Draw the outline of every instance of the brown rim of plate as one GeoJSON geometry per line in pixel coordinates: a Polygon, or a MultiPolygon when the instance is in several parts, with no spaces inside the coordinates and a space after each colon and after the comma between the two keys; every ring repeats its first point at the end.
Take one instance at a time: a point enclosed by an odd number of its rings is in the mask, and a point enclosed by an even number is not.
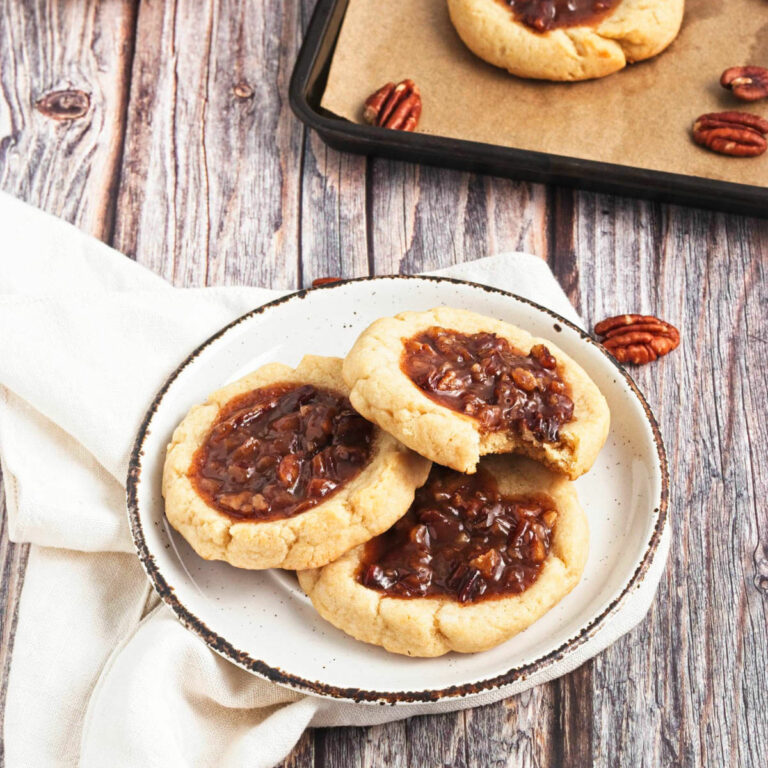
{"type": "Polygon", "coordinates": [[[435,702],[448,698],[462,698],[497,689],[527,678],[559,661],[596,634],[604,625],[606,619],[615,612],[646,574],[658,548],[668,513],[669,479],[666,453],[658,424],[646,400],[629,374],[600,344],[578,326],[551,310],[533,301],[503,290],[468,281],[444,277],[412,275],[385,275],[348,279],[297,291],[262,305],[236,319],[211,336],[192,352],[168,378],[153,400],[140,425],[130,457],[126,488],[129,523],[139,559],[155,590],[186,628],[198,635],[210,648],[240,667],[275,683],[309,694],[355,702],[389,704],[435,702]],[[660,505],[654,510],[656,521],[641,561],[617,597],[592,621],[559,647],[527,664],[511,668],[502,674],[477,682],[451,686],[437,690],[390,692],[338,687],[302,678],[267,664],[234,647],[231,643],[208,627],[179,600],[172,585],[166,581],[147,546],[140,517],[138,488],[141,478],[144,441],[156,412],[170,386],[186,367],[211,344],[239,324],[274,307],[304,298],[311,292],[334,290],[351,283],[384,280],[422,280],[468,286],[515,300],[541,311],[555,321],[554,328],[559,333],[564,325],[577,333],[581,339],[597,348],[613,365],[639,400],[651,429],[658,456],[661,479],[660,505]]]}

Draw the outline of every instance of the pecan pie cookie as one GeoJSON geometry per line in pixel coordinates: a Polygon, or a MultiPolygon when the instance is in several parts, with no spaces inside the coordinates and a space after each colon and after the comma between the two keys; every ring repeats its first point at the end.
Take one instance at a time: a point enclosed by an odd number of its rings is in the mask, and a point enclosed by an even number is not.
{"type": "Polygon", "coordinates": [[[431,464],[361,417],[351,406],[341,372],[342,360],[307,355],[295,370],[278,363],[269,364],[210,395],[206,403],[193,407],[173,434],[165,462],[163,484],[167,519],[203,558],[224,560],[237,567],[256,569],[279,567],[295,569],[316,567],[331,561],[388,528],[409,508],[415,489],[424,483],[431,464]]]}
{"type": "Polygon", "coordinates": [[[298,572],[299,582],[320,614],[329,622],[358,639],[405,655],[431,657],[452,651],[473,652],[490,649],[528,627],[573,589],[582,575],[589,548],[588,524],[571,482],[526,458],[484,458],[474,475],[466,475],[436,465],[408,511],[391,529],[322,568],[298,572]]]}
{"type": "Polygon", "coordinates": [[[453,24],[462,40],[477,56],[520,77],[562,81],[575,81],[601,77],[614,73],[630,63],[650,58],[664,50],[678,34],[683,16],[684,0],[448,0],[449,13],[453,24]]]}
{"type": "Polygon", "coordinates": [[[535,338],[515,326],[468,311],[442,307],[425,312],[407,312],[374,322],[358,339],[344,362],[343,375],[351,390],[350,399],[356,410],[423,456],[462,472],[473,472],[481,455],[513,452],[527,455],[574,479],[590,469],[607,436],[610,415],[605,399],[583,369],[550,342],[535,338]]]}

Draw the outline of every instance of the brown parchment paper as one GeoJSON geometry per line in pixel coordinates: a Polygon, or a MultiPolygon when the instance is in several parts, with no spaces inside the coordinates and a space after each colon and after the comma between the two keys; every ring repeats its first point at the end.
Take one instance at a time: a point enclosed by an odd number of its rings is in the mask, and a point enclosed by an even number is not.
{"type": "Polygon", "coordinates": [[[768,187],[768,154],[749,159],[722,157],[698,147],[689,139],[692,122],[701,113],[739,108],[768,118],[768,100],[751,104],[740,102],[719,86],[719,76],[726,67],[744,64],[768,65],[768,2],[764,0],[688,0],[682,30],[676,41],[663,54],[600,80],[563,84],[518,79],[478,59],[464,46],[450,23],[446,0],[350,0],[334,55],[321,105],[337,115],[360,123],[364,98],[386,82],[412,77],[420,87],[424,103],[419,132],[606,162],[768,187]]]}

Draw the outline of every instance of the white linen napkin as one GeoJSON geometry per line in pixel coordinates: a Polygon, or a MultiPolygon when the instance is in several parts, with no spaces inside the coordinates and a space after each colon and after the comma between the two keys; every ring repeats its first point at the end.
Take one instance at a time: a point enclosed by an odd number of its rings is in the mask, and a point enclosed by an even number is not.
{"type": "MultiPolygon", "coordinates": [[[[134,436],[149,402],[168,375],[200,341],[236,317],[283,293],[257,287],[177,289],[132,261],[67,224],[0,193],[0,230],[5,235],[0,260],[0,451],[11,540],[32,543],[19,610],[4,722],[6,759],[9,768],[175,766],[268,767],[282,760],[307,726],[374,724],[434,711],[447,711],[494,701],[570,671],[636,625],[648,610],[667,558],[667,532],[647,578],[612,621],[565,660],[527,679],[474,700],[390,707],[346,704],[299,694],[250,675],[215,654],[179,624],[169,609],[159,605],[134,554],[125,511],[124,481],[134,436]]],[[[543,260],[514,252],[435,272],[500,287],[538,301],[578,323],[579,319],[543,260]]]]}

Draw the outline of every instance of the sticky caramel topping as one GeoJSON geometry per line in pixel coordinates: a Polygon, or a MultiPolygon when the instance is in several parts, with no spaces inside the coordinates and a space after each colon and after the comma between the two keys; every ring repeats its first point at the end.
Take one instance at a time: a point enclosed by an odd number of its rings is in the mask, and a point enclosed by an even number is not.
{"type": "Polygon", "coordinates": [[[370,459],[374,428],[353,409],[347,398],[335,392],[310,385],[279,384],[251,391],[233,399],[222,410],[193,460],[190,477],[197,491],[211,506],[237,520],[265,521],[293,517],[325,500],[357,475],[370,459]]]}
{"type": "Polygon", "coordinates": [[[484,431],[510,430],[519,433],[525,429],[542,442],[556,443],[559,439],[560,427],[572,419],[574,406],[569,394],[569,389],[559,374],[556,360],[544,345],[533,346],[528,356],[512,348],[507,340],[491,333],[463,334],[453,330],[433,327],[405,341],[401,367],[408,377],[433,400],[446,407],[477,419],[484,431]]]}
{"type": "Polygon", "coordinates": [[[357,577],[360,584],[392,596],[408,598],[442,596],[464,603],[471,603],[490,598],[519,594],[531,586],[539,576],[550,548],[557,512],[553,502],[547,495],[505,496],[500,493],[494,476],[481,467],[475,475],[466,475],[435,465],[425,486],[418,490],[413,503],[406,515],[387,531],[366,544],[362,561],[357,577]]]}
{"type": "Polygon", "coordinates": [[[510,7],[518,20],[538,32],[544,32],[557,28],[590,25],[595,25],[612,12],[621,0],[500,0],[510,7]]]}

